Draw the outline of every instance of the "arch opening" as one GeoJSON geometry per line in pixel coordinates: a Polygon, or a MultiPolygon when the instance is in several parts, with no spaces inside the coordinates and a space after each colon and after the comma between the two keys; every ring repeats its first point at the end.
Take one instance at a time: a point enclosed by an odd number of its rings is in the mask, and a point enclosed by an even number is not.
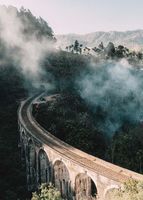
{"type": "Polygon", "coordinates": [[[54,165],[54,182],[55,186],[61,193],[62,198],[67,199],[71,199],[72,195],[71,188],[71,184],[70,179],[69,172],[65,164],[61,161],[56,161],[54,165]]]}
{"type": "Polygon", "coordinates": [[[30,185],[33,185],[33,188],[36,183],[36,154],[35,147],[31,139],[28,144],[27,152],[28,154],[27,156],[28,162],[29,180],[28,180],[30,185]]]}
{"type": "Polygon", "coordinates": [[[97,188],[95,184],[91,178],[86,174],[81,174],[77,175],[77,176],[75,180],[75,190],[76,200],[95,200],[97,197],[97,188]]]}
{"type": "Polygon", "coordinates": [[[22,130],[20,140],[19,142],[21,150],[21,157],[22,161],[25,161],[26,157],[25,144],[25,135],[24,130],[22,130]]]}
{"type": "Polygon", "coordinates": [[[40,184],[45,183],[49,183],[50,181],[50,165],[48,157],[45,151],[41,149],[39,152],[38,157],[38,168],[39,182],[40,184]]]}

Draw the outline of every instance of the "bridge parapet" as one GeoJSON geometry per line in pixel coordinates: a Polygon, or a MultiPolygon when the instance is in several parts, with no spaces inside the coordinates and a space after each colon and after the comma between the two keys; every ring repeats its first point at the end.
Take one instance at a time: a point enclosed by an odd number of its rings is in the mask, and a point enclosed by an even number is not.
{"type": "MultiPolygon", "coordinates": [[[[109,189],[118,188],[128,179],[131,178],[138,180],[143,180],[143,175],[134,172],[120,167],[107,162],[96,157],[92,156],[73,147],[69,145],[57,138],[47,131],[36,122],[32,115],[32,103],[42,96],[39,96],[34,96],[23,102],[20,107],[18,113],[18,117],[20,136],[21,155],[26,162],[26,166],[27,178],[28,189],[31,191],[35,190],[39,184],[46,182],[47,183],[52,182],[60,190],[62,195],[64,199],[73,200],[90,200],[95,199],[94,196],[100,200],[104,200],[109,189]]],[[[48,96],[50,100],[53,96],[48,96]]]]}

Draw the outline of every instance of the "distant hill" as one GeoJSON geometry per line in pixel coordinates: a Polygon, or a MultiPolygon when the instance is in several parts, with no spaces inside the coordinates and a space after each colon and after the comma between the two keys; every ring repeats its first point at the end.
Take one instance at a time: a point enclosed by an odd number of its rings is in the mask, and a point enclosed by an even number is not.
{"type": "Polygon", "coordinates": [[[102,41],[106,47],[108,42],[113,42],[116,46],[119,45],[123,45],[131,49],[138,50],[143,50],[143,30],[135,30],[135,31],[117,32],[118,31],[104,32],[99,32],[91,33],[83,35],[76,34],[58,35],[56,35],[57,42],[57,46],[62,48],[63,49],[67,46],[73,43],[76,39],[82,44],[85,46],[92,47],[98,46],[102,41]]]}

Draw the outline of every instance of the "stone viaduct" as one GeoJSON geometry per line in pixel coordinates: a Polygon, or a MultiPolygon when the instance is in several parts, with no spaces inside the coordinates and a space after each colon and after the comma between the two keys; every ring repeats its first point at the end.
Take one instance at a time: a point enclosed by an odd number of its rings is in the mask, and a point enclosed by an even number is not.
{"type": "Polygon", "coordinates": [[[55,137],[50,133],[41,127],[35,120],[32,115],[32,104],[42,96],[37,96],[35,95],[27,100],[22,102],[20,107],[18,111],[18,120],[20,135],[20,144],[22,157],[26,162],[27,183],[29,191],[33,191],[37,188],[39,184],[52,182],[60,191],[64,199],[71,200],[90,200],[95,199],[104,200],[108,200],[108,192],[113,189],[121,187],[122,185],[127,179],[132,178],[138,180],[143,180],[143,175],[134,172],[120,167],[112,164],[83,152],[65,143],[59,139],[55,137]]]}

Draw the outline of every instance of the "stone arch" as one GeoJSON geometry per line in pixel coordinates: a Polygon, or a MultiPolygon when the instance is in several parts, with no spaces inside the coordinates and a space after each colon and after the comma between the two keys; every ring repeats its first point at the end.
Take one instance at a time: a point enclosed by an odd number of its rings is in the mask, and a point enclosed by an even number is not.
{"type": "Polygon", "coordinates": [[[39,153],[38,154],[38,169],[39,181],[40,185],[42,183],[49,183],[50,181],[50,175],[51,177],[50,170],[50,164],[49,159],[46,153],[43,149],[40,149],[39,153]]]}
{"type": "Polygon", "coordinates": [[[21,134],[22,129],[23,129],[22,125],[18,119],[18,129],[21,134]]]}
{"type": "Polygon", "coordinates": [[[20,132],[20,143],[24,145],[26,136],[25,135],[25,130],[22,128],[20,132]]]}
{"type": "Polygon", "coordinates": [[[21,139],[23,140],[25,136],[25,132],[23,128],[21,131],[21,139]]]}
{"type": "Polygon", "coordinates": [[[72,194],[71,187],[71,183],[68,169],[64,163],[63,161],[58,160],[56,161],[55,161],[54,165],[53,169],[54,167],[54,183],[56,188],[61,192],[62,198],[67,199],[71,199],[72,194]]]}
{"type": "Polygon", "coordinates": [[[32,140],[31,139],[28,141],[27,152],[28,167],[28,171],[29,179],[28,181],[30,185],[35,185],[36,183],[36,155],[35,146],[32,140]]]}
{"type": "Polygon", "coordinates": [[[109,199],[113,196],[111,195],[114,195],[114,191],[115,193],[119,188],[119,186],[115,185],[116,186],[111,186],[108,188],[106,190],[104,194],[104,200],[111,200],[109,199]]]}
{"type": "Polygon", "coordinates": [[[24,129],[22,127],[20,135],[20,142],[19,142],[21,149],[21,157],[23,161],[26,159],[26,147],[27,143],[24,129]]]}
{"type": "Polygon", "coordinates": [[[75,182],[75,192],[76,200],[91,200],[96,199],[97,195],[97,189],[96,185],[93,180],[92,180],[90,176],[89,176],[85,173],[80,173],[82,174],[78,174],[76,177],[75,182]]]}

